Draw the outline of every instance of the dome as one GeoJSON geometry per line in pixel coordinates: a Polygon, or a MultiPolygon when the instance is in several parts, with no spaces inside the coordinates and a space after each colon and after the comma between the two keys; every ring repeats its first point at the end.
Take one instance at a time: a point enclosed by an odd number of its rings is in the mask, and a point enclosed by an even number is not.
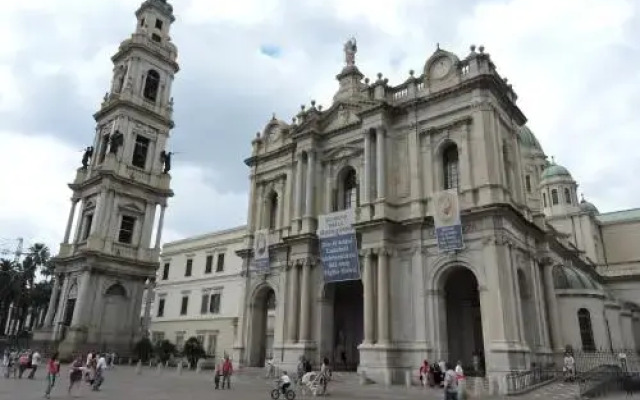
{"type": "Polygon", "coordinates": [[[582,290],[593,290],[604,291],[603,286],[587,273],[575,267],[556,265],[553,270],[554,287],[557,289],[582,290]]]}
{"type": "Polygon", "coordinates": [[[520,139],[523,146],[527,148],[538,150],[542,151],[541,145],[533,133],[526,125],[519,126],[519,128],[517,133],[520,139]]]}
{"type": "Polygon", "coordinates": [[[559,165],[552,161],[544,170],[541,176],[542,180],[551,178],[556,177],[567,177],[572,179],[570,172],[563,166],[559,165]]]}
{"type": "Polygon", "coordinates": [[[586,201],[583,197],[579,204],[579,207],[581,211],[596,215],[599,214],[599,210],[597,208],[593,203],[586,201]]]}

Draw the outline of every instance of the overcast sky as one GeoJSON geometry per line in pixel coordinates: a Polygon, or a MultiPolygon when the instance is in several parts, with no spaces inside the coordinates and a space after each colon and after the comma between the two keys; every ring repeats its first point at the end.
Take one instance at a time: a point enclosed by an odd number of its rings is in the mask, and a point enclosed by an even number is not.
{"type": "MultiPolygon", "coordinates": [[[[171,240],[245,223],[248,170],[242,162],[250,153],[250,141],[274,113],[288,122],[302,104],[314,99],[326,108],[337,87],[335,76],[343,66],[342,44],[353,34],[358,40],[357,65],[370,78],[381,72],[395,85],[407,79],[410,68],[420,72],[436,45],[465,57],[470,44],[484,45],[502,75],[508,77],[519,97],[518,102],[547,154],[570,170],[586,196],[604,212],[639,206],[640,138],[640,7],[635,0],[390,0],[173,0],[176,21],[172,28],[173,42],[178,46],[181,69],[174,82],[175,124],[169,149],[177,152],[172,172],[175,195],[167,212],[164,240],[171,240]]],[[[67,187],[79,166],[83,148],[92,144],[94,131],[93,115],[110,85],[112,66],[110,58],[120,43],[135,30],[134,14],[141,0],[3,0],[0,27],[0,252],[20,236],[29,244],[44,240],[55,252],[64,232],[72,192],[67,187]]]]}

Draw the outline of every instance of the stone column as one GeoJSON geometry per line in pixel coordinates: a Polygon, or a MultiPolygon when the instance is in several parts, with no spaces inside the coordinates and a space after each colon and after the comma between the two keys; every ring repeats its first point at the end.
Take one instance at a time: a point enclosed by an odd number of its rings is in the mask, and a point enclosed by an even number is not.
{"type": "Polygon", "coordinates": [[[69,285],[71,278],[67,274],[63,279],[60,299],[58,303],[57,311],[54,317],[54,327],[53,340],[57,340],[60,334],[60,329],[63,322],[64,316],[66,310],[66,306],[69,287],[69,285]]]}
{"type": "Polygon", "coordinates": [[[552,349],[556,351],[561,351],[564,347],[560,325],[561,324],[555,290],[553,275],[553,264],[548,264],[544,265],[544,277],[545,291],[548,307],[550,320],[552,344],[552,349]]]}
{"type": "Polygon", "coordinates": [[[301,152],[297,154],[296,174],[295,191],[295,200],[294,215],[294,219],[300,219],[302,211],[302,171],[303,165],[302,158],[302,154],[301,152]]]}
{"type": "Polygon", "coordinates": [[[144,312],[142,332],[143,337],[148,337],[148,333],[150,325],[151,317],[151,305],[154,296],[155,280],[154,278],[150,278],[147,284],[146,289],[145,307],[144,312]]]}
{"type": "Polygon", "coordinates": [[[71,326],[77,326],[83,322],[83,318],[84,310],[88,301],[89,290],[90,282],[90,271],[87,270],[82,273],[79,282],[78,294],[76,302],[72,319],[71,326]]]}
{"type": "Polygon", "coordinates": [[[545,306],[544,293],[542,286],[542,279],[540,275],[540,271],[538,266],[534,259],[530,258],[529,262],[530,262],[533,273],[534,290],[535,298],[535,305],[539,328],[538,330],[539,342],[542,347],[551,348],[550,343],[548,325],[548,318],[545,306]]]}
{"type": "Polygon", "coordinates": [[[383,128],[379,127],[376,131],[377,138],[376,139],[377,163],[377,200],[379,201],[384,199],[386,195],[386,183],[385,152],[385,136],[383,128]]]}
{"type": "Polygon", "coordinates": [[[77,204],[79,201],[79,199],[72,199],[71,201],[72,203],[69,214],[63,242],[68,245],[71,232],[74,217],[77,204]]]}
{"type": "Polygon", "coordinates": [[[59,294],[60,294],[60,280],[58,277],[54,277],[54,285],[52,289],[52,292],[46,314],[45,319],[44,325],[48,327],[52,325],[53,319],[55,313],[55,309],[59,294]]]}
{"type": "Polygon", "coordinates": [[[13,313],[13,310],[14,306],[12,302],[9,306],[9,308],[6,323],[3,332],[4,335],[8,335],[11,333],[10,331],[13,313]]]}
{"type": "Polygon", "coordinates": [[[387,249],[381,249],[378,254],[378,296],[377,300],[378,322],[378,344],[388,344],[390,340],[389,311],[389,290],[388,255],[387,249]]]}
{"type": "Polygon", "coordinates": [[[315,174],[315,153],[312,151],[308,151],[307,164],[306,190],[305,199],[305,216],[308,217],[314,215],[313,209],[314,201],[314,180],[315,174]]]}
{"type": "Polygon", "coordinates": [[[254,207],[255,203],[255,198],[254,198],[256,191],[256,180],[255,173],[256,167],[254,166],[251,174],[250,181],[250,188],[248,200],[247,221],[247,227],[249,232],[253,232],[255,213],[254,207]]]}
{"type": "Polygon", "coordinates": [[[160,248],[162,233],[164,221],[164,217],[166,208],[166,204],[161,206],[161,211],[159,219],[158,226],[156,234],[156,238],[155,249],[159,249],[160,248]]]}
{"type": "Polygon", "coordinates": [[[293,343],[297,342],[298,310],[299,295],[298,288],[298,268],[296,264],[293,264],[289,270],[289,293],[288,306],[289,310],[288,315],[288,333],[287,331],[288,340],[293,343]]]}
{"type": "Polygon", "coordinates": [[[154,203],[147,203],[145,209],[144,220],[142,224],[141,232],[140,247],[144,249],[149,248],[152,234],[155,212],[156,207],[154,203]]]}
{"type": "Polygon", "coordinates": [[[80,214],[77,221],[75,230],[74,235],[74,243],[76,243],[79,241],[82,229],[83,217],[83,210],[85,203],[83,199],[82,202],[80,209],[80,214]]]}
{"type": "Polygon", "coordinates": [[[364,171],[362,193],[362,204],[370,203],[371,187],[371,133],[368,129],[364,133],[364,171]]]}
{"type": "Polygon", "coordinates": [[[255,229],[258,230],[265,228],[266,224],[265,223],[265,210],[267,202],[267,199],[265,199],[265,186],[263,183],[259,183],[257,187],[257,191],[256,206],[257,206],[255,220],[255,229]]]}
{"type": "Polygon", "coordinates": [[[300,309],[300,315],[299,338],[299,342],[306,342],[310,341],[310,327],[311,301],[310,284],[311,266],[308,260],[301,266],[302,270],[301,288],[300,309]]]}
{"type": "Polygon", "coordinates": [[[372,262],[372,255],[370,251],[365,251],[363,255],[364,261],[363,275],[364,303],[364,344],[371,344],[375,342],[375,323],[374,286],[374,274],[372,262]]]}

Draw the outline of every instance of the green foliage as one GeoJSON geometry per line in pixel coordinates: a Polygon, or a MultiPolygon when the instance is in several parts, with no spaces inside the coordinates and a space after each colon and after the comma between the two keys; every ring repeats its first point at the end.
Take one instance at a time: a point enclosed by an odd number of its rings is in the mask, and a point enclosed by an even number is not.
{"type": "Polygon", "coordinates": [[[204,358],[206,353],[204,349],[196,337],[191,337],[187,339],[184,345],[183,353],[187,358],[191,366],[191,368],[195,368],[199,358],[204,358]]]}
{"type": "Polygon", "coordinates": [[[152,355],[154,350],[153,345],[149,339],[150,338],[141,338],[134,346],[134,351],[138,359],[144,362],[148,361],[152,355]]]}
{"type": "Polygon", "coordinates": [[[155,344],[154,353],[163,364],[168,361],[172,355],[176,354],[176,345],[165,339],[155,344]]]}

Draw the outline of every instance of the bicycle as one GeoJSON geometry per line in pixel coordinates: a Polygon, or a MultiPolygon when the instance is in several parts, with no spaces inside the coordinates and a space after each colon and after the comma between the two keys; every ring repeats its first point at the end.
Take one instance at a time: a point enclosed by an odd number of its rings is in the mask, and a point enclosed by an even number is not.
{"type": "Polygon", "coordinates": [[[294,400],[296,396],[296,394],[294,390],[290,387],[289,387],[283,392],[283,391],[280,385],[281,380],[275,380],[275,387],[271,392],[271,398],[274,400],[278,400],[283,393],[286,400],[294,400]]]}

